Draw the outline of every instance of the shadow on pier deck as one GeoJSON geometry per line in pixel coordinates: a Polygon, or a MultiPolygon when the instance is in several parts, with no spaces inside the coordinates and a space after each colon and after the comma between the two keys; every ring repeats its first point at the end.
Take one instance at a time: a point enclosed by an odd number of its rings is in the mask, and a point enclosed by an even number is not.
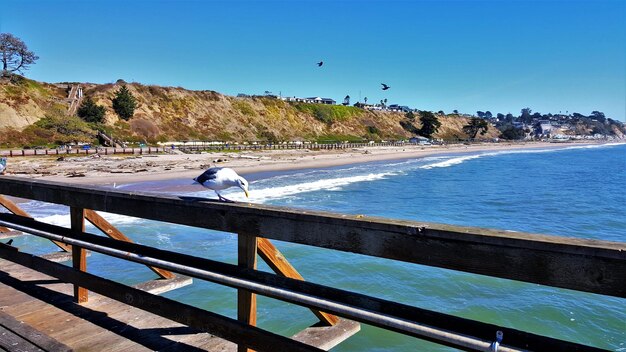
{"type": "Polygon", "coordinates": [[[42,350],[47,346],[93,351],[160,350],[317,351],[330,349],[359,331],[359,322],[464,350],[499,351],[543,350],[558,351],[597,351],[597,348],[437,312],[305,281],[272,244],[272,239],[400,261],[624,298],[626,294],[626,244],[464,227],[315,212],[253,204],[222,203],[67,184],[0,177],[0,194],[70,206],[71,229],[36,221],[6,197],[0,196],[0,204],[12,213],[0,213],[0,231],[13,235],[27,233],[52,240],[73,263],[70,267],[24,252],[9,244],[0,244],[0,301],[6,319],[5,330],[42,350]],[[96,210],[238,234],[238,264],[234,265],[136,244],[101,217],[96,210]],[[284,337],[256,327],[256,298],[258,294],[310,308],[320,323],[292,337],[284,337]],[[237,288],[238,307],[236,320],[162,297],[157,294],[191,283],[191,277],[237,288]],[[86,269],[87,250],[147,265],[160,279],[132,287],[88,273],[86,269]],[[93,224],[108,237],[85,233],[85,220],[93,224]],[[256,271],[257,255],[277,274],[256,271]],[[8,327],[22,321],[30,330],[21,334],[8,327]]]}

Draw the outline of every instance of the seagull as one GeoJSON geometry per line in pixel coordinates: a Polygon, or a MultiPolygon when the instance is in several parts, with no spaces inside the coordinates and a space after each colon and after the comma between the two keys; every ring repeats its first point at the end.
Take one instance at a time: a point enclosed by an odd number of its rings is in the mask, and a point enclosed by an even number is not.
{"type": "Polygon", "coordinates": [[[318,67],[321,67],[323,65],[323,61],[321,61],[317,63],[318,67]]]}
{"type": "Polygon", "coordinates": [[[215,167],[211,167],[199,176],[193,179],[204,187],[215,191],[220,201],[234,202],[221,196],[218,191],[236,186],[242,189],[247,197],[249,197],[248,188],[248,183],[244,178],[240,176],[231,168],[215,167]]]}
{"type": "Polygon", "coordinates": [[[382,87],[383,85],[382,90],[388,90],[390,87],[387,85],[383,83],[381,83],[382,87]]]}

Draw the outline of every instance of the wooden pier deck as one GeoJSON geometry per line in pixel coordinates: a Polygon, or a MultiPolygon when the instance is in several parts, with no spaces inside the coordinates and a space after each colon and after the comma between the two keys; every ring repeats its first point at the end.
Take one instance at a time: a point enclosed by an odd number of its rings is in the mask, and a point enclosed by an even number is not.
{"type": "Polygon", "coordinates": [[[99,351],[103,352],[126,351],[166,351],[170,350],[201,351],[236,351],[236,344],[159,316],[94,293],[90,295],[89,301],[80,305],[75,302],[73,295],[73,285],[62,282],[54,278],[6,260],[0,259],[0,309],[4,313],[57,341],[54,351],[60,346],[65,345],[76,351],[99,351]]]}
{"type": "MultiPolygon", "coordinates": [[[[4,259],[0,259],[0,350],[16,351],[47,351],[56,352],[73,350],[106,352],[125,351],[217,351],[224,352],[237,351],[237,344],[159,316],[92,292],[88,302],[80,304],[75,302],[73,294],[73,285],[4,259]],[[18,338],[12,337],[15,323],[22,324],[27,333],[17,332],[18,338]]],[[[343,319],[333,327],[306,329],[293,337],[295,340],[317,345],[322,349],[328,349],[359,330],[359,323],[343,319]]]]}

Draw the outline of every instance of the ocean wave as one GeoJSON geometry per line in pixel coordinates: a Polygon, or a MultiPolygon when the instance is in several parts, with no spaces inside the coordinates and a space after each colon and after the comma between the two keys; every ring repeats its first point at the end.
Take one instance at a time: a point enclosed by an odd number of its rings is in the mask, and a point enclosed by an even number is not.
{"type": "MultiPolygon", "coordinates": [[[[590,149],[594,149],[626,145],[626,143],[619,143],[614,143],[586,145],[574,146],[556,149],[551,148],[547,149],[533,149],[511,150],[504,150],[500,151],[453,157],[447,159],[439,162],[422,165],[418,168],[423,169],[442,168],[457,165],[469,160],[480,159],[478,158],[504,155],[517,154],[528,154],[551,153],[561,152],[569,150],[590,149]]],[[[421,160],[427,160],[426,158],[421,160]]]]}
{"type": "MultiPolygon", "coordinates": [[[[257,189],[254,188],[254,182],[251,186],[250,199],[247,200],[238,190],[224,192],[223,195],[230,199],[237,201],[247,201],[261,203],[271,199],[285,198],[298,194],[322,190],[331,191],[337,191],[342,189],[342,187],[355,183],[379,180],[395,174],[394,172],[385,172],[381,173],[371,174],[325,179],[317,179],[313,181],[299,183],[291,185],[282,185],[257,189]]],[[[263,184],[277,180],[270,179],[263,184]]]]}
{"type": "Polygon", "coordinates": [[[449,159],[443,161],[427,164],[420,166],[420,170],[421,169],[444,168],[460,164],[466,161],[475,159],[480,158],[488,154],[480,154],[476,155],[472,155],[457,157],[453,157],[449,159]]]}
{"type": "MultiPolygon", "coordinates": [[[[125,225],[139,223],[146,220],[138,218],[118,214],[103,212],[96,212],[104,218],[110,223],[114,225],[125,225]]],[[[71,227],[71,222],[69,213],[64,214],[57,214],[35,217],[36,220],[42,222],[58,226],[69,228],[71,227]]]]}

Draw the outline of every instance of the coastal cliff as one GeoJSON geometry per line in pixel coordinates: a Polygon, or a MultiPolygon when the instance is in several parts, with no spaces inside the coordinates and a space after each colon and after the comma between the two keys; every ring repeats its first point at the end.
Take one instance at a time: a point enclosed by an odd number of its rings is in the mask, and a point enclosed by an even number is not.
{"type": "MultiPolygon", "coordinates": [[[[117,138],[129,141],[146,141],[150,143],[175,140],[263,141],[274,142],[299,140],[322,141],[405,139],[414,136],[406,127],[408,123],[416,128],[420,127],[419,114],[411,121],[402,112],[382,111],[370,111],[351,106],[293,103],[270,97],[234,97],[207,90],[193,91],[178,87],[164,87],[119,81],[115,83],[103,84],[80,83],[84,95],[105,108],[104,124],[83,124],[76,117],[74,125],[86,136],[98,129],[114,134],[117,138]],[[123,83],[137,100],[137,107],[132,118],[127,121],[119,119],[113,110],[111,100],[123,83]]],[[[41,83],[18,76],[12,80],[5,79],[0,82],[0,129],[6,130],[0,143],[7,145],[12,143],[33,144],[51,140],[63,140],[61,131],[55,132],[54,136],[39,130],[51,123],[36,123],[45,118],[67,121],[68,91],[73,83],[41,83]]],[[[461,128],[468,122],[467,118],[456,115],[438,115],[441,126],[435,138],[467,138],[461,128]]],[[[481,138],[496,138],[499,132],[493,128],[481,138]]]]}

